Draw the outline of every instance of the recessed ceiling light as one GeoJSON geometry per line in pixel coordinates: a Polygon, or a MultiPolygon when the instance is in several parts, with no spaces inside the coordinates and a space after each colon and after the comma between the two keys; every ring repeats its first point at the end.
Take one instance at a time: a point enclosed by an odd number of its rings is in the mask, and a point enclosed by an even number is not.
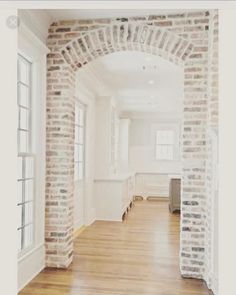
{"type": "Polygon", "coordinates": [[[154,84],[154,80],[149,80],[148,83],[149,84],[151,85],[154,84]]]}

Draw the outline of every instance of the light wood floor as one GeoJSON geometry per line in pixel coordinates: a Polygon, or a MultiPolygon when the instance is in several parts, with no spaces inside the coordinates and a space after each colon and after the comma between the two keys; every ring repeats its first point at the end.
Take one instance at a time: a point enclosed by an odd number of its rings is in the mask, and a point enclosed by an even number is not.
{"type": "Polygon", "coordinates": [[[179,270],[179,214],[169,214],[167,202],[136,201],[126,220],[122,223],[116,222],[111,222],[97,221],[87,228],[75,241],[75,250],[73,263],[68,270],[57,270],[47,269],[42,272],[25,288],[20,293],[20,295],[110,295],[114,294],[119,295],[200,295],[211,294],[202,281],[190,279],[185,279],[181,278],[179,270]]]}

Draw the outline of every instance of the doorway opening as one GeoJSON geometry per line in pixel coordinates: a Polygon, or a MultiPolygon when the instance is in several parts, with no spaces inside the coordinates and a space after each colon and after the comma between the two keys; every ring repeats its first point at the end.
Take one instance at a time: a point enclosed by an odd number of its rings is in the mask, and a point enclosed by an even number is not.
{"type": "MultiPolygon", "coordinates": [[[[122,51],[109,54],[92,61],[77,72],[76,77],[76,92],[79,97],[83,97],[85,103],[90,105],[86,107],[88,112],[92,110],[86,117],[89,126],[86,130],[86,137],[94,140],[93,147],[89,141],[86,151],[86,156],[94,158],[94,163],[90,163],[90,171],[95,174],[89,176],[94,178],[94,192],[92,196],[84,194],[92,206],[85,207],[86,215],[92,215],[90,210],[96,209],[94,220],[128,222],[136,196],[140,196],[147,206],[147,214],[152,205],[161,210],[167,236],[171,221],[170,214],[175,214],[176,224],[180,224],[180,215],[174,213],[180,211],[182,165],[181,158],[182,141],[183,99],[184,94],[183,85],[183,68],[176,65],[158,56],[141,52],[122,51]],[[95,116],[91,115],[95,112],[95,116]]],[[[180,230],[176,226],[176,240],[179,241],[180,230]]],[[[85,193],[89,188],[90,184],[84,185],[85,193]]],[[[80,206],[78,201],[75,206],[80,206]]]]}

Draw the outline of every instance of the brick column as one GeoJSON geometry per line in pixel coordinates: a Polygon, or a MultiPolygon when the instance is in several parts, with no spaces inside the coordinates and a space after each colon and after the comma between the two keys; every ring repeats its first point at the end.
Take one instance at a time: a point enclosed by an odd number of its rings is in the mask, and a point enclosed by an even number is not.
{"type": "Polygon", "coordinates": [[[208,69],[206,65],[208,56],[204,51],[204,54],[194,54],[190,56],[184,67],[184,73],[185,77],[184,86],[184,102],[183,125],[182,160],[182,187],[181,200],[182,204],[181,217],[181,274],[185,277],[204,278],[205,266],[205,238],[206,230],[205,226],[206,218],[206,202],[207,198],[206,191],[206,140],[207,112],[208,92],[206,78],[208,69]]]}
{"type": "Polygon", "coordinates": [[[46,266],[51,267],[55,267],[66,268],[72,262],[73,250],[73,206],[74,174],[73,170],[74,158],[74,94],[75,76],[70,66],[66,64],[59,53],[49,53],[47,62],[47,123],[46,156],[46,183],[45,234],[46,256],[46,266]]]}

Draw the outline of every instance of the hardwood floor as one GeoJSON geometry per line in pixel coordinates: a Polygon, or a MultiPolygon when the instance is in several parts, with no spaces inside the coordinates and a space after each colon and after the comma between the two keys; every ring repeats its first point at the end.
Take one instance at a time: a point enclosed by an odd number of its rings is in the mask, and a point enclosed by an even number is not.
{"type": "Polygon", "coordinates": [[[21,291],[19,295],[110,295],[114,294],[119,295],[199,295],[212,294],[207,289],[203,281],[181,278],[179,270],[179,214],[169,214],[167,202],[136,201],[128,216],[123,223],[115,222],[96,221],[89,227],[84,230],[80,236],[75,239],[75,246],[74,261],[68,270],[60,270],[46,269],[39,274],[32,282],[21,291]]]}

